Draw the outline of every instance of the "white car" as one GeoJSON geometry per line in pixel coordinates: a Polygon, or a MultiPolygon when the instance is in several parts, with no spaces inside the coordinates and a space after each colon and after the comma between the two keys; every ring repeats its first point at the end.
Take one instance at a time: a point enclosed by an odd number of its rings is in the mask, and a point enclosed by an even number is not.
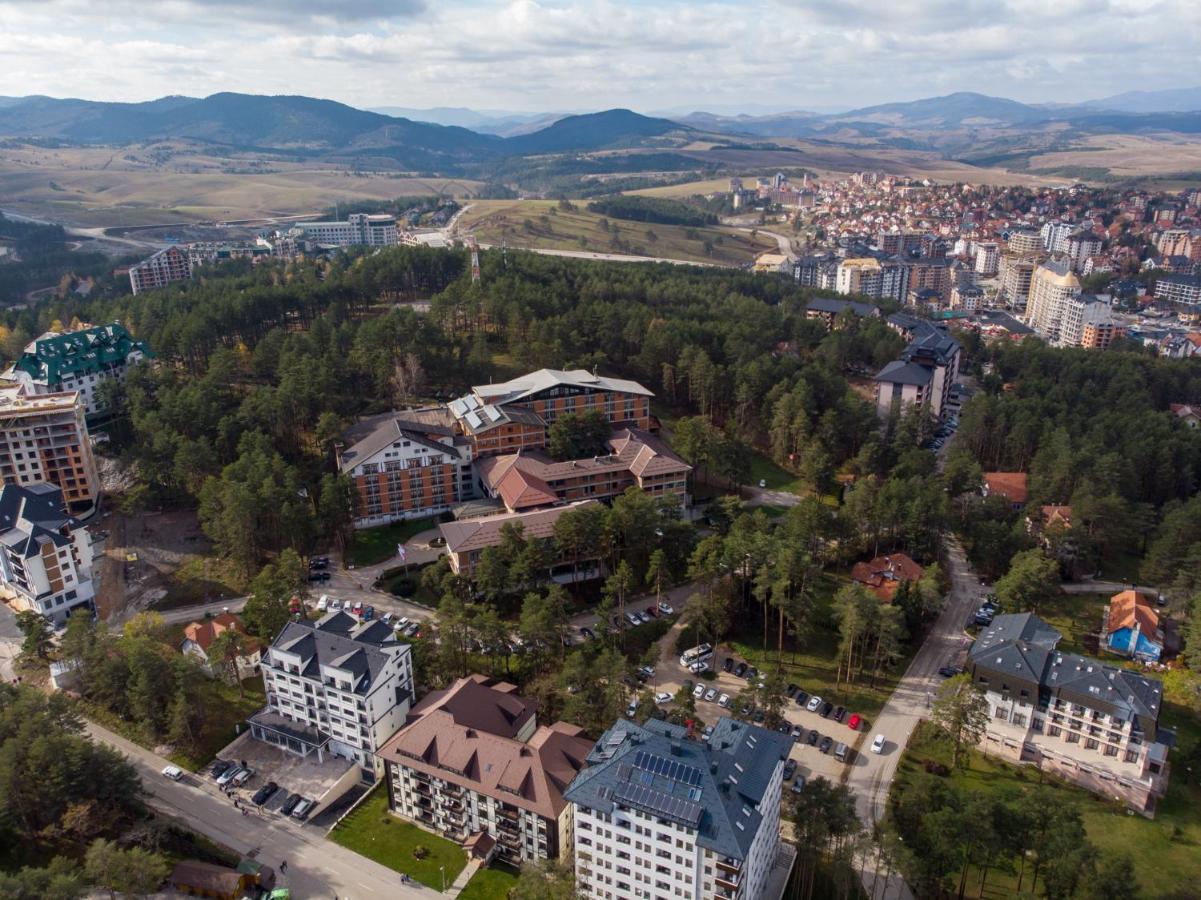
{"type": "Polygon", "coordinates": [[[882,754],[886,741],[884,734],[877,734],[873,740],[870,751],[876,754],[882,754]]]}
{"type": "Polygon", "coordinates": [[[764,479],[760,479],[758,484],[760,489],[765,489],[767,486],[766,480],[764,479]]]}
{"type": "Polygon", "coordinates": [[[641,624],[641,619],[633,612],[628,612],[624,615],[626,620],[630,625],[635,627],[641,624]]]}
{"type": "Polygon", "coordinates": [[[323,611],[327,610],[329,603],[329,599],[327,595],[321,595],[317,603],[317,607],[316,607],[319,611],[323,611]]]}
{"type": "Polygon", "coordinates": [[[173,781],[180,781],[184,775],[183,771],[180,767],[173,765],[167,765],[162,771],[163,776],[173,781]]]}
{"type": "Polygon", "coordinates": [[[328,609],[332,611],[341,611],[343,603],[338,599],[329,600],[328,609]]]}
{"type": "Polygon", "coordinates": [[[638,705],[637,698],[631,700],[627,708],[626,715],[629,718],[633,718],[636,713],[638,705]]]}
{"type": "Polygon", "coordinates": [[[698,683],[695,687],[692,693],[694,698],[700,699],[704,696],[706,689],[704,683],[698,683]]]}
{"type": "Polygon", "coordinates": [[[730,698],[728,694],[722,693],[717,700],[719,707],[724,708],[728,708],[730,704],[730,698]]]}
{"type": "Polygon", "coordinates": [[[703,660],[699,660],[689,665],[689,671],[695,674],[698,674],[707,670],[709,667],[709,663],[703,660]]]}
{"type": "Polygon", "coordinates": [[[381,622],[385,624],[390,624],[392,617],[392,613],[386,611],[381,618],[381,622]]]}
{"type": "Polygon", "coordinates": [[[659,601],[658,606],[659,612],[665,615],[672,615],[674,611],[673,607],[665,601],[659,601]]]}
{"type": "Polygon", "coordinates": [[[657,693],[656,692],[654,699],[656,704],[660,705],[664,705],[671,702],[673,698],[672,694],[662,691],[657,693]]]}
{"type": "Polygon", "coordinates": [[[821,708],[823,701],[821,697],[817,695],[813,695],[806,706],[806,709],[811,712],[815,712],[821,708]]]}
{"type": "Polygon", "coordinates": [[[718,693],[716,688],[709,688],[704,696],[704,700],[708,702],[713,702],[717,697],[717,693],[718,693]]]}

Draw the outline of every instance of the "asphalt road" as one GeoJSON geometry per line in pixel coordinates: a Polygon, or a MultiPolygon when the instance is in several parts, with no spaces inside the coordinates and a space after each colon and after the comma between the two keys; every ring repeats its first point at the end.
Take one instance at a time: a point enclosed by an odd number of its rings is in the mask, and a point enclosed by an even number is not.
{"type": "Polygon", "coordinates": [[[417,898],[435,893],[416,885],[401,883],[400,874],[327,840],[320,829],[298,824],[268,812],[243,816],[205,775],[187,773],[179,783],[165,778],[160,772],[170,762],[91,722],[86,726],[93,739],[123,753],[136,768],[150,794],[149,804],[165,815],[181,820],[191,829],[246,856],[257,848],[255,858],[277,870],[278,885],[290,887],[294,898],[324,898],[336,896],[340,900],[361,900],[384,897],[417,898]],[[279,864],[287,861],[287,874],[279,874],[279,864]]]}

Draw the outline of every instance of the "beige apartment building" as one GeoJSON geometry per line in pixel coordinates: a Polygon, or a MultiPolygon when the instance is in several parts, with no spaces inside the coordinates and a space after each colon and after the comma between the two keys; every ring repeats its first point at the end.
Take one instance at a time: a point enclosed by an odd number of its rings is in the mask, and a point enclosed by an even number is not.
{"type": "Polygon", "coordinates": [[[94,508],[99,492],[99,480],[90,442],[82,399],[78,391],[36,394],[25,384],[0,383],[0,474],[4,483],[26,486],[44,482],[60,488],[67,509],[74,515],[88,515],[94,508]]]}

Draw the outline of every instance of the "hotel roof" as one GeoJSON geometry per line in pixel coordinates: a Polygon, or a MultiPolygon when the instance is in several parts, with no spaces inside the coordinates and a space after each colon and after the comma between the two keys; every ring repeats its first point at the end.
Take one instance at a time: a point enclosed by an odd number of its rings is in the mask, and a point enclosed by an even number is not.
{"type": "Polygon", "coordinates": [[[548,538],[553,536],[555,524],[563,513],[586,506],[600,505],[594,500],[585,500],[567,505],[529,512],[504,513],[475,519],[467,519],[439,524],[439,529],[447,543],[447,549],[451,552],[467,552],[499,544],[503,526],[510,524],[519,525],[525,538],[548,538]]]}
{"type": "Polygon", "coordinates": [[[545,368],[503,383],[473,386],[472,392],[483,401],[504,404],[521,401],[554,387],[567,386],[599,391],[610,391],[635,394],[650,397],[652,393],[635,381],[599,376],[582,369],[566,371],[545,368]]]}

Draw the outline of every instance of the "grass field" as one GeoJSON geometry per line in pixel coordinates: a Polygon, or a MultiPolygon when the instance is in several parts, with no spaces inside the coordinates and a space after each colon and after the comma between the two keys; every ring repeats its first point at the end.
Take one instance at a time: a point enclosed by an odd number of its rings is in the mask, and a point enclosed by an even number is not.
{"type": "Polygon", "coordinates": [[[759,452],[751,451],[750,462],[751,483],[757,487],[761,481],[765,482],[765,489],[789,492],[801,495],[810,494],[810,487],[801,477],[780,467],[767,457],[759,452]]]}
{"type": "Polygon", "coordinates": [[[511,889],[517,884],[518,872],[497,862],[485,868],[480,869],[471,879],[458,895],[459,900],[506,900],[511,889]]]}
{"type": "Polygon", "coordinates": [[[1109,177],[1133,179],[1172,179],[1174,175],[1192,174],[1192,183],[1196,183],[1197,174],[1201,172],[1201,139],[1191,135],[1171,134],[1151,135],[1124,135],[1109,134],[1088,137],[1080,140],[1070,149],[1029,156],[1028,169],[1033,172],[1080,168],[1107,170],[1109,177]]]}
{"type": "Polygon", "coordinates": [[[556,201],[534,200],[475,200],[458,222],[460,231],[471,232],[483,243],[513,247],[593,252],[687,260],[717,264],[738,265],[750,262],[760,253],[777,250],[774,239],[717,227],[689,229],[679,226],[633,222],[610,218],[608,232],[600,228],[603,217],[586,211],[586,201],[577,201],[575,211],[558,210],[556,201]],[[707,241],[713,246],[711,255],[704,249],[707,241]]]}
{"type": "MultiPolygon", "coordinates": [[[[1128,815],[1125,809],[1077,788],[1053,782],[1056,804],[1074,804],[1080,811],[1089,840],[1104,853],[1125,852],[1133,858],[1139,885],[1146,897],[1157,897],[1183,885],[1196,885],[1201,877],[1201,855],[1196,849],[1201,841],[1201,817],[1195,813],[1201,801],[1201,787],[1184,784],[1183,773],[1175,773],[1166,798],[1161,801],[1156,819],[1149,820],[1139,815],[1128,815]]],[[[972,751],[967,768],[951,773],[952,782],[974,795],[1029,790],[1038,780],[1038,772],[1031,767],[1014,767],[972,751]]],[[[932,759],[949,766],[951,748],[926,728],[919,728],[911,739],[895,775],[893,790],[902,789],[921,769],[921,760],[932,759]]],[[[993,870],[988,876],[984,897],[991,898],[1010,896],[1016,894],[1016,876],[993,870]]],[[[979,878],[968,877],[969,897],[980,897],[974,890],[979,878]]]]}
{"type": "Polygon", "coordinates": [[[435,527],[435,521],[432,517],[422,519],[408,520],[374,528],[355,531],[353,538],[345,554],[346,562],[357,567],[375,565],[397,556],[397,544],[405,542],[418,533],[435,527]]]}
{"type": "Polygon", "coordinates": [[[460,846],[440,836],[423,830],[392,815],[387,808],[387,789],[381,786],[331,832],[329,836],[334,842],[396,871],[401,872],[439,892],[443,886],[443,869],[445,874],[445,884],[448,888],[467,863],[465,854],[460,846]],[[420,847],[429,852],[419,860],[413,852],[420,847]]]}

